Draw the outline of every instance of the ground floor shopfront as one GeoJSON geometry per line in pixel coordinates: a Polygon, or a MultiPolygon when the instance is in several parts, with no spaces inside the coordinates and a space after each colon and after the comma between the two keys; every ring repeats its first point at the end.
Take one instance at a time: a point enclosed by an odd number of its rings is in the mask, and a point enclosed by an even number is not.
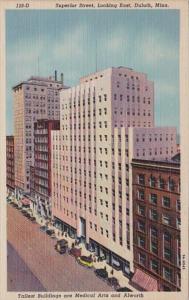
{"type": "Polygon", "coordinates": [[[130,262],[116,254],[116,253],[105,247],[100,244],[96,241],[90,238],[89,239],[89,244],[87,245],[88,249],[89,250],[93,252],[98,256],[100,260],[105,260],[108,265],[112,266],[112,268],[118,271],[122,271],[125,276],[129,278],[133,277],[132,276],[132,273],[130,269],[130,262]]]}
{"type": "Polygon", "coordinates": [[[89,243],[86,243],[86,237],[82,235],[81,236],[77,236],[77,229],[73,227],[61,220],[56,217],[55,216],[53,222],[55,227],[59,229],[61,231],[68,234],[70,237],[75,239],[81,243],[84,243],[87,250],[91,251],[90,252],[95,254],[99,260],[100,261],[104,261],[114,269],[118,271],[122,271],[125,276],[129,278],[131,278],[133,274],[130,269],[130,262],[125,259],[121,257],[114,252],[98,243],[98,242],[94,240],[89,237],[89,243]]]}

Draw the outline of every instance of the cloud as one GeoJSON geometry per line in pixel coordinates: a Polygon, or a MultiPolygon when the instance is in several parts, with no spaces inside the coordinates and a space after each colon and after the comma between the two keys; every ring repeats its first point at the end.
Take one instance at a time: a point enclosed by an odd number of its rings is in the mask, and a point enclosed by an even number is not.
{"type": "Polygon", "coordinates": [[[55,42],[53,49],[53,54],[56,58],[60,58],[65,61],[72,59],[76,60],[79,59],[83,58],[84,55],[85,57],[86,43],[85,38],[87,35],[87,27],[81,25],[74,28],[73,27],[71,31],[64,32],[55,42]]]}
{"type": "Polygon", "coordinates": [[[154,65],[158,65],[161,62],[167,63],[178,59],[178,50],[174,41],[167,36],[162,32],[153,29],[153,31],[147,30],[145,30],[142,34],[137,37],[135,45],[137,50],[138,48],[140,52],[143,60],[146,64],[154,65]]]}

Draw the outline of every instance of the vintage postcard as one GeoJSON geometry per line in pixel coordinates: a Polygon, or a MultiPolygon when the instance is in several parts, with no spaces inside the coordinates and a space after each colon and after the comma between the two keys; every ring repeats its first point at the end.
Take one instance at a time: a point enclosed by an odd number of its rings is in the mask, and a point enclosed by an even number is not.
{"type": "Polygon", "coordinates": [[[188,1],[91,1],[36,1],[1,1],[0,7],[1,39],[1,81],[1,182],[1,222],[1,260],[0,299],[124,299],[128,298],[159,299],[188,299],[188,233],[189,173],[189,120],[188,17],[188,1]]]}

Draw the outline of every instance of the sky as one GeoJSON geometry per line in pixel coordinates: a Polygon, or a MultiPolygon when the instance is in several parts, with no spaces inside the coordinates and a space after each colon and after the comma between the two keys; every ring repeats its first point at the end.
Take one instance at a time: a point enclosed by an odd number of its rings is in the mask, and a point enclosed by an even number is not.
{"type": "Polygon", "coordinates": [[[80,78],[93,72],[111,67],[123,66],[132,68],[137,71],[146,73],[149,79],[154,81],[155,91],[155,126],[176,126],[179,132],[179,10],[119,10],[110,10],[35,10],[25,11],[7,10],[6,16],[6,106],[7,134],[14,134],[13,121],[13,106],[12,87],[22,81],[36,75],[48,77],[54,75],[54,70],[58,70],[58,76],[63,71],[65,85],[72,86],[77,84],[80,78]]]}

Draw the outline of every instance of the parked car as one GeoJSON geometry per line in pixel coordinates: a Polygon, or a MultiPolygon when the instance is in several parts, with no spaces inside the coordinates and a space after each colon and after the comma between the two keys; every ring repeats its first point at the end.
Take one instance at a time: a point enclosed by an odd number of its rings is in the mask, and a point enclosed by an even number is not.
{"type": "Polygon", "coordinates": [[[112,286],[115,290],[116,289],[120,288],[119,282],[117,278],[113,277],[109,277],[107,280],[108,285],[112,286]]]}
{"type": "Polygon", "coordinates": [[[32,216],[31,217],[30,215],[29,220],[34,223],[36,222],[36,218],[32,216]]]}
{"type": "Polygon", "coordinates": [[[30,216],[30,214],[26,211],[22,211],[22,214],[27,218],[31,217],[30,216]]]}
{"type": "Polygon", "coordinates": [[[51,229],[47,229],[49,230],[46,230],[47,236],[48,234],[51,238],[55,238],[55,231],[51,229]]]}
{"type": "Polygon", "coordinates": [[[21,207],[17,205],[15,208],[20,211],[23,209],[21,207]]]}
{"type": "Polygon", "coordinates": [[[121,287],[115,290],[118,292],[132,292],[132,290],[126,287],[121,287]]]}
{"type": "Polygon", "coordinates": [[[76,258],[80,257],[81,255],[81,249],[77,248],[73,247],[75,248],[71,248],[69,251],[69,254],[75,257],[76,258]]]}
{"type": "Polygon", "coordinates": [[[48,228],[47,226],[41,226],[40,229],[40,231],[45,232],[49,229],[48,228]]]}
{"type": "Polygon", "coordinates": [[[84,256],[80,256],[80,258],[79,256],[77,260],[79,263],[80,264],[89,268],[93,267],[93,261],[91,257],[89,256],[90,257],[84,256]]]}
{"type": "Polygon", "coordinates": [[[101,278],[106,280],[108,277],[108,271],[107,273],[106,269],[102,268],[100,269],[96,269],[95,272],[96,276],[100,277],[101,278]]]}
{"type": "Polygon", "coordinates": [[[60,240],[58,240],[55,246],[55,248],[57,251],[58,252],[61,254],[63,254],[67,252],[68,246],[68,241],[64,239],[60,240]]]}

